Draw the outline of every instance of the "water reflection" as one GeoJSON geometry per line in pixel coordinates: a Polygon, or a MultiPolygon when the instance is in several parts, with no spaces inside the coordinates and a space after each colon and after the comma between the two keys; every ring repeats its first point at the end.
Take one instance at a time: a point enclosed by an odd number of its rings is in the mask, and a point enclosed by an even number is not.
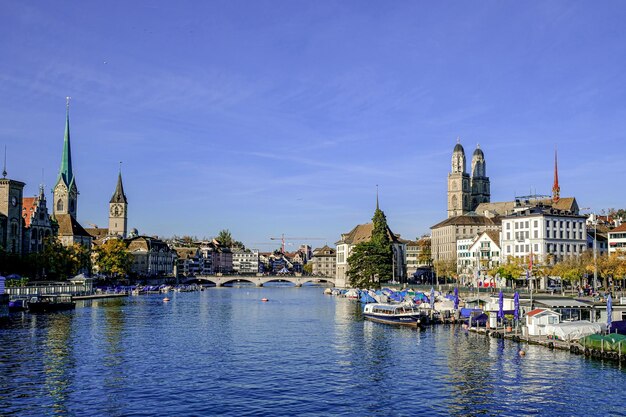
{"type": "Polygon", "coordinates": [[[45,342],[45,349],[43,350],[45,382],[44,383],[49,398],[52,402],[51,407],[54,414],[64,415],[68,415],[68,399],[71,392],[70,388],[73,382],[73,376],[74,360],[72,353],[71,333],[72,329],[72,317],[71,313],[56,313],[48,315],[47,326],[47,336],[45,342]]]}
{"type": "Polygon", "coordinates": [[[122,343],[125,324],[125,315],[122,302],[117,300],[106,305],[104,309],[105,341],[106,342],[105,353],[102,359],[105,371],[104,385],[104,389],[108,404],[107,411],[107,415],[122,415],[121,405],[123,402],[123,389],[126,377],[124,362],[125,360],[122,343]]]}

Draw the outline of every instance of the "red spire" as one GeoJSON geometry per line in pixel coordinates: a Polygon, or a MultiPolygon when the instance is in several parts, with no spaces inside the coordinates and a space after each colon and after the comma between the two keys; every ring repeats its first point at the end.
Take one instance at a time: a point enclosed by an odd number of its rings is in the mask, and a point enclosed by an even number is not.
{"type": "Polygon", "coordinates": [[[555,155],[554,176],[554,182],[552,190],[552,201],[555,203],[559,201],[560,197],[560,188],[558,178],[558,171],[557,156],[557,152],[555,148],[555,155]]]}

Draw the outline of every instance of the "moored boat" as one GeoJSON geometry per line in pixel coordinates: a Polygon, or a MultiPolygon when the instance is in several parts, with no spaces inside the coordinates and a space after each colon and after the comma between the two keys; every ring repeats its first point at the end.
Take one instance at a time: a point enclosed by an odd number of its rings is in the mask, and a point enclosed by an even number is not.
{"type": "Polygon", "coordinates": [[[418,327],[426,323],[428,317],[420,307],[404,304],[388,304],[373,303],[369,304],[366,304],[363,313],[366,319],[376,322],[387,324],[418,327]]]}
{"type": "Polygon", "coordinates": [[[31,297],[28,303],[28,308],[29,312],[46,312],[68,310],[75,308],[76,304],[72,299],[71,295],[40,295],[31,297]]]}
{"type": "Polygon", "coordinates": [[[20,297],[18,297],[10,299],[9,304],[9,311],[12,312],[23,311],[27,310],[28,306],[28,297],[24,296],[20,297]]]}

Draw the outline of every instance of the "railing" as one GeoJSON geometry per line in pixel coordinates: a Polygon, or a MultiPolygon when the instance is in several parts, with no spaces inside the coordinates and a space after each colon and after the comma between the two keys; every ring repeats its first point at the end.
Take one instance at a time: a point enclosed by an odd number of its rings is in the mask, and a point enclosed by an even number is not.
{"type": "Polygon", "coordinates": [[[11,296],[25,296],[51,294],[64,294],[81,295],[92,294],[92,290],[90,286],[70,284],[54,284],[50,285],[35,286],[13,287],[6,287],[5,292],[11,296]]]}

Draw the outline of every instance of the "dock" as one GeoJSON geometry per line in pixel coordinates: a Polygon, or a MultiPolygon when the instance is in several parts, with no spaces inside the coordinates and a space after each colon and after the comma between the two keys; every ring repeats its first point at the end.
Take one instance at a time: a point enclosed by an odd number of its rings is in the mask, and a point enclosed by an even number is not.
{"type": "Polygon", "coordinates": [[[583,354],[587,357],[622,362],[626,362],[626,356],[619,353],[587,348],[576,341],[567,341],[550,338],[546,336],[534,336],[524,335],[514,332],[508,332],[503,329],[499,329],[477,328],[473,327],[468,330],[478,334],[482,334],[488,337],[508,339],[515,342],[536,345],[540,345],[548,348],[568,351],[573,354],[579,355],[583,354]]]}
{"type": "Polygon", "coordinates": [[[79,300],[89,300],[100,299],[117,298],[128,297],[128,294],[124,293],[116,293],[112,294],[102,293],[102,294],[80,295],[74,296],[73,295],[72,300],[76,301],[79,300]]]}

